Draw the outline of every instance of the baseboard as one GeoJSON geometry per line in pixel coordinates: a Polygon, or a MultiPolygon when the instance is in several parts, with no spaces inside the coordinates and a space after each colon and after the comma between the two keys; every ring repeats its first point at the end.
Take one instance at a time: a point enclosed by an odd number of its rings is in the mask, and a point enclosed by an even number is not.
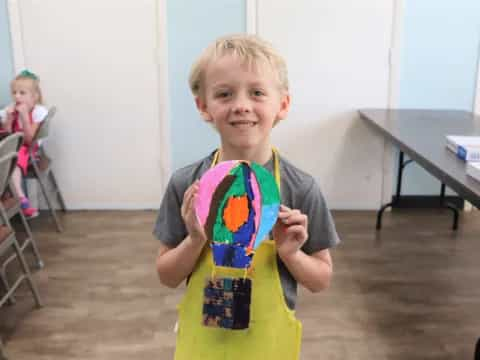
{"type": "MultiPolygon", "coordinates": [[[[398,202],[396,202],[397,198],[396,196],[392,196],[392,200],[393,204],[392,208],[433,208],[441,206],[440,200],[440,196],[436,195],[401,195],[398,202]]],[[[465,201],[461,198],[457,196],[445,196],[444,201],[451,204],[463,211],[465,201]]]]}

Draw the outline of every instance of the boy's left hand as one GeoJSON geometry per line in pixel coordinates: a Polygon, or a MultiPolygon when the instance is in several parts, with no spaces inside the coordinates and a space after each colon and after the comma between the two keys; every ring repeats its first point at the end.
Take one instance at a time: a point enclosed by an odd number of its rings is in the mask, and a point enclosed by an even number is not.
{"type": "Polygon", "coordinates": [[[277,222],[273,229],[273,234],[279,256],[284,259],[296,254],[296,253],[304,244],[308,237],[308,216],[295,209],[291,209],[284,205],[280,205],[280,207],[277,222]]]}

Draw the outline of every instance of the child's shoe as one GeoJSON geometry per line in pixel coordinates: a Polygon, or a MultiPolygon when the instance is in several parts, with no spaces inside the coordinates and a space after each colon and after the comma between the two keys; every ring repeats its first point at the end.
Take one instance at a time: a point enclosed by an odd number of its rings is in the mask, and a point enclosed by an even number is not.
{"type": "Polygon", "coordinates": [[[37,217],[39,215],[38,210],[38,209],[31,207],[29,200],[26,198],[22,198],[21,201],[21,206],[22,212],[26,218],[30,219],[33,218],[37,217]]]}

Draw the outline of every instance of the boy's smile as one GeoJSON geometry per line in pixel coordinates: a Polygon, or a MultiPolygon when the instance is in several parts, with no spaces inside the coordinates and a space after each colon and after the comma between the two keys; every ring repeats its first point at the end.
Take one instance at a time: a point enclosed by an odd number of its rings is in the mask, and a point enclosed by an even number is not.
{"type": "Polygon", "coordinates": [[[260,162],[267,161],[271,153],[270,136],[271,130],[275,123],[285,117],[288,112],[290,101],[288,94],[280,88],[279,81],[271,70],[266,66],[245,64],[241,60],[230,55],[226,55],[209,64],[204,73],[204,84],[200,96],[196,98],[197,105],[204,119],[212,123],[220,134],[222,145],[222,152],[229,157],[260,162]]]}

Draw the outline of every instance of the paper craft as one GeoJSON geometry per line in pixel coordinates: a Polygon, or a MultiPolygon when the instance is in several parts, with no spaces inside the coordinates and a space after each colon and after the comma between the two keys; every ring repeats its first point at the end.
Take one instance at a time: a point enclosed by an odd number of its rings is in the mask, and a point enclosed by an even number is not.
{"type": "Polygon", "coordinates": [[[237,279],[227,278],[217,278],[213,279],[207,279],[204,291],[203,316],[203,325],[213,327],[217,327],[229,329],[245,329],[249,327],[251,293],[252,283],[250,279],[236,278],[237,279]]]}
{"type": "Polygon", "coordinates": [[[213,251],[214,262],[218,266],[224,266],[238,268],[249,268],[254,252],[269,233],[276,221],[278,214],[280,202],[280,195],[274,178],[269,171],[257,164],[244,161],[227,161],[220,163],[205,173],[200,180],[197,201],[195,205],[198,219],[204,229],[213,251]]]}

